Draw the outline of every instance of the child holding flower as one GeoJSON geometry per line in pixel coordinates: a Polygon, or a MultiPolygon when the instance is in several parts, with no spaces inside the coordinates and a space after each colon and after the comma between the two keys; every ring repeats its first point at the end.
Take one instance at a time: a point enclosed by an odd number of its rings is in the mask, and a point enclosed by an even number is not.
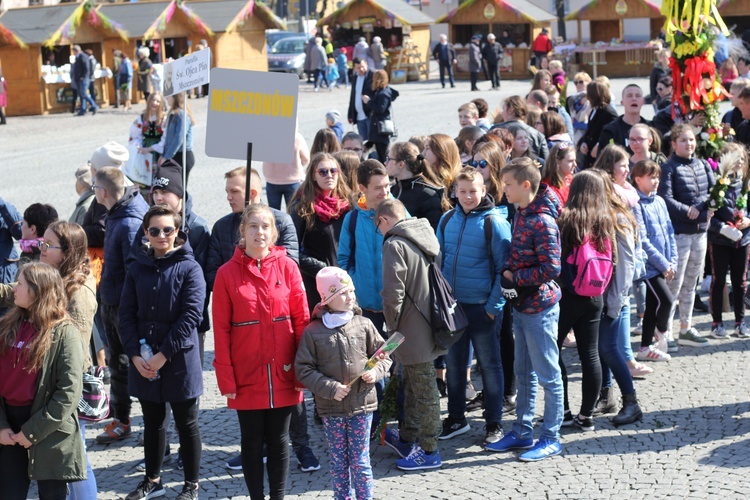
{"type": "Polygon", "coordinates": [[[352,279],[343,269],[326,267],[317,272],[316,283],[322,301],[315,308],[309,325],[305,328],[296,357],[295,370],[299,381],[313,393],[318,411],[323,420],[330,456],[330,465],[334,498],[338,500],[353,498],[371,500],[373,492],[373,478],[369,452],[369,444],[373,413],[377,408],[378,403],[374,384],[385,376],[392,362],[387,358],[379,360],[375,366],[368,370],[368,359],[385,343],[371,321],[363,316],[356,302],[352,279]],[[353,485],[355,494],[350,493],[353,485]]]}
{"type": "Polygon", "coordinates": [[[729,268],[732,285],[732,302],[735,318],[734,333],[740,337],[750,337],[750,332],[744,322],[745,305],[743,299],[746,289],[745,277],[747,272],[748,250],[750,243],[750,220],[747,209],[748,197],[748,154],[743,145],[731,141],[724,146],[720,162],[719,178],[710,193],[709,208],[714,210],[714,214],[710,221],[708,236],[712,267],[712,279],[710,295],[710,307],[713,320],[711,336],[720,340],[729,336],[722,323],[723,297],[727,271],[729,268]]]}

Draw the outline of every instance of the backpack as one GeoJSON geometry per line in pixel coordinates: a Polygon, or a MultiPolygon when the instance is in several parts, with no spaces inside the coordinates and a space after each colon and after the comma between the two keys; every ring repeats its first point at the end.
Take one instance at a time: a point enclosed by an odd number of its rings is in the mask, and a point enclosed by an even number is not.
{"type": "Polygon", "coordinates": [[[588,297],[594,297],[603,295],[612,277],[614,266],[611,241],[606,239],[604,252],[600,252],[588,237],[581,245],[573,249],[564,262],[562,276],[566,287],[578,295],[588,297]]]}

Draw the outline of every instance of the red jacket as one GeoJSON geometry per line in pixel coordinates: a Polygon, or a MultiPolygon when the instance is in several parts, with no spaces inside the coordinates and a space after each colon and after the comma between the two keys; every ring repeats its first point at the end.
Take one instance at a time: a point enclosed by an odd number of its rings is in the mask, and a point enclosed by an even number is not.
{"type": "Polygon", "coordinates": [[[237,248],[232,259],[218,269],[213,291],[213,311],[215,346],[214,366],[221,394],[236,393],[236,399],[228,399],[228,408],[242,410],[252,410],[291,406],[301,402],[304,395],[294,387],[303,387],[296,379],[294,367],[295,356],[303,330],[309,322],[309,311],[300,272],[296,263],[287,256],[284,247],[273,247],[269,256],[259,262],[247,256],[241,249],[237,248]]]}
{"type": "Polygon", "coordinates": [[[547,35],[541,32],[533,42],[532,47],[532,52],[542,52],[547,53],[551,51],[553,47],[551,41],[547,35]]]}

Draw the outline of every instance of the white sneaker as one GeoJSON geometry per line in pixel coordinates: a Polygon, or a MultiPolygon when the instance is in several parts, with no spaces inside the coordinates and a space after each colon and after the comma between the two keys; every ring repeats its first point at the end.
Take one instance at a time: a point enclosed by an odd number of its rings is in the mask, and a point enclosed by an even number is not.
{"type": "Polygon", "coordinates": [[[667,353],[669,350],[668,345],[668,341],[666,332],[659,332],[658,329],[655,333],[655,341],[653,345],[657,350],[663,353],[667,353]]]}
{"type": "Polygon", "coordinates": [[[750,330],[743,321],[742,323],[735,327],[735,335],[741,338],[746,338],[750,337],[750,330]]]}
{"type": "Polygon", "coordinates": [[[632,333],[633,336],[637,336],[642,335],[643,327],[643,318],[639,318],[638,324],[635,328],[632,333]]]}
{"type": "Polygon", "coordinates": [[[708,274],[702,281],[700,287],[700,291],[705,293],[709,293],[710,291],[711,284],[712,280],[712,276],[708,274]]]}
{"type": "Polygon", "coordinates": [[[667,361],[671,360],[671,356],[667,353],[660,350],[653,345],[646,347],[641,347],[638,351],[636,355],[636,359],[640,361],[667,361]]]}
{"type": "Polygon", "coordinates": [[[729,337],[729,335],[722,324],[718,324],[715,328],[712,329],[710,334],[712,338],[721,339],[725,339],[729,337]]]}

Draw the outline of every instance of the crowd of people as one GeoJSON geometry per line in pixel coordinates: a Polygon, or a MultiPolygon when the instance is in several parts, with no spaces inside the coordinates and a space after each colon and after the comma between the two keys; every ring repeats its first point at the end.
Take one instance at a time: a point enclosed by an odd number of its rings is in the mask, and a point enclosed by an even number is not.
{"type": "Polygon", "coordinates": [[[636,394],[636,382],[681,348],[701,348],[711,342],[691,325],[698,281],[709,275],[713,339],[750,336],[744,317],[750,222],[747,212],[750,79],[735,79],[731,88],[736,108],[724,118],[737,137],[726,145],[717,171],[696,154],[696,116],[673,117],[669,105],[650,122],[639,115],[645,102],[641,87],[629,83],[622,92],[623,116],[614,111],[608,79],[576,73],[570,95],[559,78],[563,66],[553,59],[537,72],[528,96],[506,96],[494,118],[485,99],[477,98],[457,109],[461,130],[456,138],[439,133],[395,143],[392,103],[399,95],[382,69],[371,70],[366,59],[356,57],[346,119],[357,131],[344,134],[339,111],[331,110],[310,148],[298,132],[290,164],[263,164],[268,204],[262,204],[263,180],[248,164],[223,174],[230,212],[211,227],[193,209],[184,179],[193,165],[190,128],[186,158],[182,158],[181,135],[169,132],[193,121],[187,104],[154,91],[131,128],[128,148],[113,141],[95,149],[87,166],[75,172],[78,203],[68,222],[49,204],[34,203],[21,212],[0,198],[0,307],[6,308],[0,325],[0,479],[10,498],[26,498],[31,479],[37,481],[41,498],[96,498],[96,480],[84,446],[85,420],[76,413],[84,374],[106,364],[112,420],[95,440],[104,445],[133,436],[132,404],[138,400],[143,414],[144,474],[127,499],[162,496],[161,467],[170,453],[168,430],[172,419],[180,442],[176,457],[185,479],[179,499],[198,498],[202,444],[199,426],[206,333],[213,332],[215,377],[229,408],[237,411],[241,453],[227,461],[228,468],[242,470],[251,499],[264,498],[264,480],[273,499],[284,498],[292,452],[305,472],[321,469],[309,443],[308,412],[324,426],[335,499],[373,497],[374,480],[369,454],[371,442],[380,439],[398,455],[395,465],[404,471],[441,468],[440,446],[471,430],[467,413],[482,409],[481,445],[490,452],[519,451],[518,459],[532,463],[562,453],[561,427],[594,432],[598,416],[613,414],[614,426],[634,424],[644,417],[636,394]],[[464,332],[448,349],[436,340],[431,325],[433,269],[443,274],[469,322],[464,332]],[[569,376],[559,350],[574,345],[581,362],[580,407],[571,408],[569,376]],[[381,415],[388,380],[400,379],[395,415],[381,415]],[[733,326],[723,324],[726,273],[730,273],[733,326]],[[535,403],[539,384],[544,389],[544,410],[535,441],[535,403]],[[397,331],[406,339],[389,357],[379,354],[397,331]],[[631,289],[640,322],[630,331],[631,289]],[[511,428],[502,429],[503,414],[516,414],[511,428]],[[475,358],[482,391],[471,380],[475,358]],[[305,406],[304,390],[312,392],[315,408],[305,406]],[[447,414],[441,418],[440,398],[447,397],[447,414]],[[640,335],[639,347],[631,348],[630,335],[640,335]],[[679,303],[679,328],[671,327],[679,303]]]}

